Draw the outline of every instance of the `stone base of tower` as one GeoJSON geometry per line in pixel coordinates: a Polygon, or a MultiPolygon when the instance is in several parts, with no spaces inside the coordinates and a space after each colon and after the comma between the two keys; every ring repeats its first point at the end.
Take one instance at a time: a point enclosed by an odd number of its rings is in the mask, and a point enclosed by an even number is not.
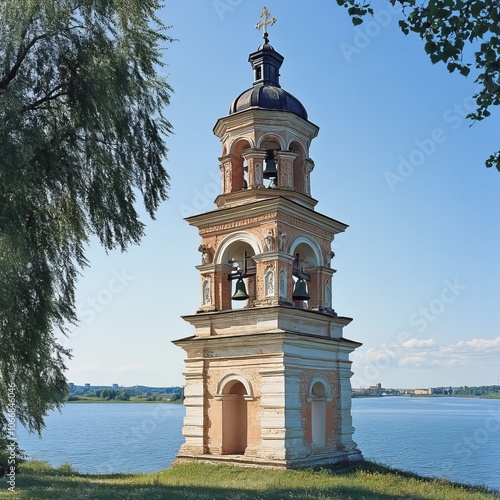
{"type": "Polygon", "coordinates": [[[314,467],[341,467],[347,464],[351,464],[363,460],[363,456],[359,450],[350,454],[342,453],[336,453],[320,455],[315,455],[301,459],[291,460],[281,460],[265,459],[244,455],[184,455],[180,453],[177,456],[177,460],[171,465],[174,467],[183,463],[194,462],[199,462],[211,464],[226,464],[244,467],[257,467],[277,469],[294,469],[314,467]]]}
{"type": "Polygon", "coordinates": [[[282,468],[294,468],[336,464],[361,460],[362,456],[352,438],[354,430],[351,417],[351,363],[348,355],[361,344],[342,337],[342,329],[351,319],[290,307],[275,306],[256,308],[251,310],[207,313],[184,317],[196,327],[196,336],[174,342],[186,351],[185,417],[183,431],[185,442],[180,449],[176,463],[193,460],[218,463],[232,463],[237,465],[282,468]]]}

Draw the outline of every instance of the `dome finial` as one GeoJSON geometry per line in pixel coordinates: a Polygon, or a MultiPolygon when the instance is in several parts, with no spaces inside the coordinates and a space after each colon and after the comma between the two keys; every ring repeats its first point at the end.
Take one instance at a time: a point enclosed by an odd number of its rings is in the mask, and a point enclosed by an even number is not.
{"type": "Polygon", "coordinates": [[[267,30],[267,25],[272,26],[277,20],[274,16],[270,18],[270,13],[266,7],[264,7],[260,15],[262,21],[258,22],[256,25],[256,29],[260,30],[262,27],[263,31],[263,37],[266,44],[269,43],[268,35],[267,30]]]}

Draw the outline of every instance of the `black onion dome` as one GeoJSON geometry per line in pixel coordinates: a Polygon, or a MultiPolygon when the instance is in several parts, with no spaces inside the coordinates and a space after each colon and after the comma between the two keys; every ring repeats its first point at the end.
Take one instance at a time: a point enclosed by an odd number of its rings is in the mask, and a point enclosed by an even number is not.
{"type": "Polygon", "coordinates": [[[230,107],[229,114],[237,113],[249,109],[263,109],[284,111],[293,113],[302,118],[307,120],[307,111],[300,101],[291,94],[280,87],[279,80],[279,70],[284,58],[267,42],[260,46],[256,52],[250,54],[249,60],[254,71],[254,82],[253,87],[245,91],[236,98],[232,103],[230,107]]]}
{"type": "Polygon", "coordinates": [[[232,102],[229,113],[230,114],[236,113],[251,108],[286,111],[291,112],[307,120],[307,111],[297,98],[281,88],[276,86],[266,85],[261,83],[245,91],[232,102]]]}

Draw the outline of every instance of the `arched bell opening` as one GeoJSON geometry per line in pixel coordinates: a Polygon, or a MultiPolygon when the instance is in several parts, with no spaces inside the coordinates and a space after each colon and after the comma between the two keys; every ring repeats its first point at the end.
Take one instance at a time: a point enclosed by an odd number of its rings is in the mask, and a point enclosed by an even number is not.
{"type": "Polygon", "coordinates": [[[238,191],[248,188],[248,166],[244,157],[243,156],[243,151],[247,150],[251,146],[247,139],[240,139],[233,144],[232,151],[232,158],[231,162],[232,168],[232,192],[238,191]]]}
{"type": "Polygon", "coordinates": [[[231,309],[240,309],[252,303],[255,299],[255,274],[256,264],[252,257],[256,254],[250,242],[244,240],[238,239],[233,241],[225,247],[220,257],[222,262],[231,266],[227,278],[231,283],[230,287],[227,287],[227,292],[231,296],[223,298],[224,303],[231,302],[231,309]]]}
{"type": "Polygon", "coordinates": [[[247,419],[247,400],[249,395],[243,383],[238,380],[232,380],[225,384],[222,394],[222,454],[231,454],[244,455],[247,445],[247,419]]]}
{"type": "Polygon", "coordinates": [[[269,135],[262,140],[260,144],[261,149],[265,150],[266,154],[264,161],[264,166],[263,175],[265,188],[273,189],[279,188],[278,176],[279,164],[277,154],[282,148],[281,140],[275,136],[269,135]]]}
{"type": "Polygon", "coordinates": [[[301,236],[293,242],[291,248],[291,252],[295,257],[292,274],[293,284],[292,299],[297,307],[309,309],[311,300],[316,303],[317,299],[316,286],[317,288],[317,278],[316,273],[312,272],[320,265],[319,261],[320,257],[317,246],[314,241],[301,236]]]}

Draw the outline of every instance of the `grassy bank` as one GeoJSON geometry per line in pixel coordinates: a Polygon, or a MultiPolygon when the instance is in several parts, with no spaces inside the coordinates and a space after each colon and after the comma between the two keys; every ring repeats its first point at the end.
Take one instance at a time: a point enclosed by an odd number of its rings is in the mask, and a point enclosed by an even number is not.
{"type": "Polygon", "coordinates": [[[216,500],[271,499],[387,499],[393,498],[422,500],[427,499],[466,500],[500,499],[500,495],[481,488],[453,484],[446,481],[425,479],[412,474],[392,470],[376,464],[365,463],[340,473],[333,473],[325,468],[319,471],[305,470],[270,470],[198,464],[184,464],[176,468],[152,474],[116,475],[109,476],[81,475],[64,466],[54,469],[41,462],[26,462],[16,480],[16,492],[9,492],[4,478],[0,484],[0,499],[63,499],[78,500],[169,499],[216,500]]]}

